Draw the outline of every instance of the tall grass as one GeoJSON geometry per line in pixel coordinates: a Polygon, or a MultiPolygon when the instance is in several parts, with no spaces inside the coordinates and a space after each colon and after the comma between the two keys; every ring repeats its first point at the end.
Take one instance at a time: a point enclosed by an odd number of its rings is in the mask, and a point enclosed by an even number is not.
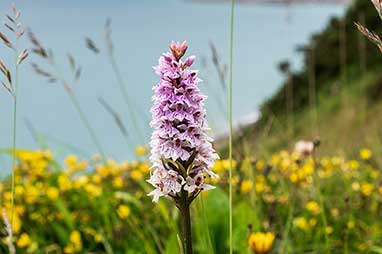
{"type": "MultiPolygon", "coordinates": [[[[105,50],[107,58],[116,79],[118,87],[125,103],[127,107],[128,116],[132,124],[133,129],[136,134],[137,140],[136,140],[140,145],[144,145],[146,140],[146,136],[144,130],[141,125],[142,124],[139,120],[139,114],[144,121],[144,125],[148,122],[147,115],[143,112],[141,108],[137,107],[136,102],[131,95],[132,90],[125,81],[119,66],[115,58],[114,45],[113,41],[111,37],[112,30],[111,29],[111,19],[109,18],[106,22],[104,29],[104,38],[106,46],[105,50]]],[[[96,45],[96,43],[88,37],[86,39],[86,47],[96,54],[100,53],[101,51],[96,45]]]]}
{"type": "Polygon", "coordinates": [[[311,125],[312,137],[319,135],[318,120],[317,98],[316,91],[316,65],[315,54],[316,56],[315,50],[316,52],[315,46],[312,46],[312,47],[308,49],[310,54],[309,63],[309,74],[308,78],[309,88],[309,102],[311,110],[311,125]]]}
{"type": "MultiPolygon", "coordinates": [[[[46,50],[38,40],[34,34],[30,30],[29,34],[30,40],[34,47],[33,52],[43,60],[44,60],[46,64],[50,66],[52,70],[52,72],[44,70],[40,66],[35,63],[31,64],[35,73],[47,79],[48,83],[57,83],[61,84],[65,91],[68,95],[75,109],[79,115],[80,119],[88,132],[91,139],[93,143],[104,160],[106,160],[106,154],[97,136],[95,131],[90,123],[87,115],[83,109],[77,97],[70,84],[64,76],[61,71],[58,67],[56,63],[51,50],[46,50]]],[[[69,54],[68,57],[73,76],[73,82],[77,83],[80,77],[81,73],[81,67],[76,64],[74,57],[69,54]]]]}
{"type": "Polygon", "coordinates": [[[12,15],[7,14],[5,15],[7,19],[4,25],[12,34],[14,38],[13,43],[2,33],[0,31],[0,36],[3,42],[7,47],[13,51],[14,55],[14,63],[13,61],[14,71],[13,76],[5,64],[1,59],[0,62],[0,68],[6,79],[6,82],[0,81],[3,85],[8,91],[12,95],[13,103],[13,112],[12,153],[11,176],[11,208],[9,238],[12,239],[12,229],[14,221],[14,210],[15,188],[15,182],[16,154],[17,130],[17,110],[18,86],[19,66],[28,56],[27,50],[23,50],[19,55],[18,45],[18,41],[24,34],[24,29],[20,21],[21,12],[20,12],[13,3],[12,8],[12,15]]]}
{"type": "Polygon", "coordinates": [[[137,111],[133,102],[129,94],[127,86],[124,81],[112,51],[111,50],[108,54],[109,60],[118,82],[119,87],[122,94],[125,102],[127,106],[128,111],[135,130],[138,133],[140,145],[144,144],[145,140],[145,136],[143,132],[143,128],[140,127],[138,122],[137,111]]]}
{"type": "MultiPolygon", "coordinates": [[[[16,67],[15,74],[15,80],[13,96],[13,132],[12,153],[12,164],[11,173],[12,171],[11,178],[12,178],[11,183],[11,191],[12,195],[11,204],[11,215],[10,222],[11,228],[13,227],[14,217],[14,210],[15,188],[15,174],[16,158],[17,126],[17,105],[18,83],[18,64],[17,66],[18,52],[17,47],[16,45],[15,52],[16,59],[15,63],[16,67]]],[[[12,239],[12,236],[9,237],[12,239]]]]}
{"type": "Polygon", "coordinates": [[[230,31],[230,51],[229,80],[229,165],[230,163],[229,170],[229,244],[230,254],[234,253],[233,252],[233,187],[232,177],[233,175],[233,160],[232,156],[233,148],[232,144],[233,142],[233,123],[232,114],[233,108],[232,108],[233,78],[233,46],[234,24],[234,14],[235,0],[231,0],[231,8],[230,31]]]}
{"type": "Polygon", "coordinates": [[[229,113],[227,108],[225,105],[225,99],[227,96],[227,87],[226,80],[225,65],[220,62],[218,51],[215,45],[212,41],[209,42],[212,55],[212,62],[217,74],[219,81],[220,85],[219,88],[214,89],[210,92],[214,98],[217,104],[218,109],[222,114],[224,118],[224,120],[229,120],[229,113]]]}

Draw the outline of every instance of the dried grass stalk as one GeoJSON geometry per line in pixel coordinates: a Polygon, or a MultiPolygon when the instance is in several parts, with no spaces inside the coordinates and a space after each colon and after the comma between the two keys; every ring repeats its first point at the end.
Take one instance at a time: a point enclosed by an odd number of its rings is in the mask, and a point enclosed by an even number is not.
{"type": "Polygon", "coordinates": [[[6,243],[8,247],[9,252],[12,254],[16,254],[16,251],[12,241],[13,233],[12,227],[7,216],[6,211],[7,210],[3,209],[2,213],[5,225],[5,227],[7,234],[8,234],[6,239],[6,243]]]}
{"type": "Polygon", "coordinates": [[[87,48],[97,54],[100,52],[99,48],[98,48],[93,40],[88,37],[85,38],[86,46],[87,48]]]}
{"type": "Polygon", "coordinates": [[[19,65],[27,58],[29,54],[27,50],[28,49],[24,49],[20,55],[19,56],[17,61],[17,65],[19,65]]]}
{"type": "Polygon", "coordinates": [[[14,48],[10,41],[8,39],[4,34],[0,32],[0,38],[2,39],[6,46],[7,46],[12,49],[14,48]]]}
{"type": "Polygon", "coordinates": [[[365,36],[378,47],[382,54],[382,42],[379,36],[374,32],[369,30],[358,22],[355,22],[355,24],[359,31],[365,36]]]}

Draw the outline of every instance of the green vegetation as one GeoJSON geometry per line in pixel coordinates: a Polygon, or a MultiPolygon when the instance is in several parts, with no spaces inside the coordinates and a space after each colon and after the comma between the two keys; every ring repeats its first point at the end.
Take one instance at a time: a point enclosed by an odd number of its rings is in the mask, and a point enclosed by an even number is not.
{"type": "Polygon", "coordinates": [[[344,19],[333,18],[323,31],[313,36],[309,44],[299,48],[303,54],[305,64],[301,71],[295,72],[289,71],[288,62],[280,63],[280,70],[286,73],[287,78],[282,87],[268,100],[262,104],[260,121],[253,126],[248,126],[237,136],[236,143],[242,145],[244,140],[250,140],[250,147],[256,147],[256,153],[265,154],[283,148],[291,147],[298,139],[305,139],[312,140],[319,137],[322,142],[321,153],[340,152],[353,152],[362,145],[377,149],[381,147],[381,134],[379,130],[381,120],[378,116],[382,111],[382,81],[381,68],[382,58],[377,48],[359,33],[354,24],[355,21],[359,21],[375,32],[382,32],[379,17],[371,3],[367,1],[357,1],[347,11],[344,19]],[[341,31],[343,22],[346,22],[345,37],[341,31]],[[346,51],[340,48],[345,47],[346,51]]]}

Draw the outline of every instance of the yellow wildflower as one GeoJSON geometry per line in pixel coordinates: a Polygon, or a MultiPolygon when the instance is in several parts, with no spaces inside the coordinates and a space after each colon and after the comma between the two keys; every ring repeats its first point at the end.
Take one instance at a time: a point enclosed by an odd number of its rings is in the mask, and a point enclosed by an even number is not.
{"type": "Polygon", "coordinates": [[[360,184],[357,182],[353,182],[351,186],[352,186],[353,191],[358,191],[360,188],[360,184]]]}
{"type": "Polygon", "coordinates": [[[77,164],[76,166],[77,170],[83,170],[87,168],[88,166],[88,162],[86,161],[82,161],[78,163],[77,164]]]}
{"type": "Polygon", "coordinates": [[[230,161],[226,159],[227,160],[223,160],[223,162],[222,160],[223,166],[226,170],[230,168],[230,161]]]}
{"type": "Polygon", "coordinates": [[[64,162],[67,167],[70,167],[76,164],[78,160],[77,156],[75,155],[68,155],[65,160],[64,162]]]}
{"type": "Polygon", "coordinates": [[[372,155],[372,154],[371,150],[364,148],[360,150],[360,155],[361,159],[365,160],[366,161],[371,159],[372,155]]]}
{"type": "Polygon", "coordinates": [[[240,187],[240,190],[242,194],[246,194],[250,192],[252,188],[252,182],[249,180],[243,180],[240,187]]]}
{"type": "Polygon", "coordinates": [[[309,225],[310,227],[314,227],[317,223],[317,220],[313,218],[309,220],[309,225]]]}
{"type": "Polygon", "coordinates": [[[135,168],[138,167],[139,163],[139,161],[135,160],[134,159],[131,163],[131,168],[135,168]]]}
{"type": "Polygon", "coordinates": [[[248,244],[250,248],[254,253],[259,254],[266,254],[270,252],[273,246],[273,243],[275,239],[275,235],[274,234],[270,232],[264,233],[260,232],[256,232],[251,234],[248,240],[248,244]]]}
{"type": "Polygon", "coordinates": [[[296,173],[292,173],[293,174],[290,174],[289,179],[293,184],[294,182],[294,184],[298,182],[298,175],[296,173]]]}
{"type": "Polygon", "coordinates": [[[264,160],[258,160],[256,163],[256,169],[260,171],[263,171],[266,167],[266,162],[265,164],[264,160]]]}
{"type": "Polygon", "coordinates": [[[355,226],[355,222],[351,220],[351,222],[350,220],[347,224],[347,226],[349,229],[353,229],[355,226]]]}
{"type": "Polygon", "coordinates": [[[255,185],[255,189],[257,193],[261,193],[265,190],[266,186],[264,182],[262,181],[258,182],[256,182],[255,185]]]}
{"type": "Polygon", "coordinates": [[[73,180],[73,187],[78,189],[79,188],[86,186],[88,184],[89,180],[88,176],[83,175],[81,176],[80,177],[73,180]]]}
{"type": "Polygon", "coordinates": [[[140,170],[134,169],[136,170],[132,170],[131,173],[131,178],[136,181],[142,180],[144,176],[142,172],[140,170]]]}
{"type": "Polygon", "coordinates": [[[302,169],[302,171],[304,174],[305,175],[311,175],[313,173],[314,169],[314,165],[312,163],[308,163],[304,165],[302,169]]]}
{"type": "Polygon", "coordinates": [[[64,253],[67,254],[71,254],[75,253],[75,251],[74,246],[70,244],[70,245],[65,246],[64,249],[64,253]]]}
{"type": "Polygon", "coordinates": [[[29,204],[34,203],[38,198],[40,193],[38,189],[35,186],[31,185],[27,185],[25,188],[25,201],[29,204]]]}
{"type": "Polygon", "coordinates": [[[147,147],[142,146],[138,146],[136,149],[136,154],[139,156],[143,156],[147,154],[148,152],[148,151],[147,147]]]}
{"type": "Polygon", "coordinates": [[[110,172],[110,168],[108,166],[104,165],[102,166],[98,166],[96,169],[97,173],[103,178],[107,178],[105,177],[109,176],[110,172]]]}
{"type": "Polygon", "coordinates": [[[320,213],[320,207],[317,202],[313,201],[309,201],[306,205],[307,206],[305,206],[307,210],[316,215],[320,213]]]}
{"type": "Polygon", "coordinates": [[[138,169],[144,174],[148,173],[150,170],[149,165],[145,163],[144,163],[140,164],[140,165],[138,169]]]}
{"type": "Polygon", "coordinates": [[[271,163],[274,167],[275,166],[279,165],[281,161],[281,159],[279,155],[278,154],[274,154],[273,156],[272,154],[271,163]]]}
{"type": "Polygon", "coordinates": [[[119,205],[117,209],[117,213],[120,218],[122,219],[126,219],[130,214],[130,208],[128,206],[124,205],[119,205]]]}
{"type": "Polygon", "coordinates": [[[24,187],[20,185],[17,185],[15,188],[15,194],[16,196],[20,196],[24,194],[25,190],[24,192],[24,187]]]}
{"type": "Polygon", "coordinates": [[[281,150],[279,153],[281,158],[289,158],[289,152],[285,150],[281,150]]]}
{"type": "Polygon", "coordinates": [[[223,172],[224,171],[224,167],[222,161],[220,160],[216,160],[213,168],[214,172],[217,172],[219,174],[223,172]]]}
{"type": "MultiPolygon", "coordinates": [[[[13,225],[12,223],[13,229],[13,233],[15,234],[19,233],[22,225],[22,222],[19,217],[17,213],[14,210],[13,215],[13,225]]],[[[11,216],[11,209],[9,208],[7,209],[6,210],[6,215],[8,220],[10,220],[11,216]]],[[[0,220],[5,220],[2,218],[2,214],[0,214],[0,220]]]]}
{"type": "Polygon", "coordinates": [[[95,173],[92,177],[92,182],[96,184],[97,184],[101,183],[102,179],[100,175],[96,174],[95,173]]]}
{"type": "Polygon", "coordinates": [[[28,234],[24,233],[22,233],[16,243],[19,248],[24,248],[30,245],[31,244],[31,240],[28,234]]]}
{"type": "Polygon", "coordinates": [[[362,183],[361,187],[361,191],[363,195],[368,196],[370,196],[372,193],[374,189],[374,186],[372,184],[368,183],[362,183]]]}
{"type": "Polygon", "coordinates": [[[15,211],[18,215],[22,216],[24,214],[25,210],[24,206],[20,205],[16,205],[15,207],[15,211]]]}
{"type": "Polygon", "coordinates": [[[49,187],[46,191],[46,194],[49,199],[53,201],[57,200],[57,199],[59,196],[59,190],[57,188],[53,187],[49,187]]]}
{"type": "Polygon", "coordinates": [[[96,233],[94,236],[95,243],[96,241],[98,243],[103,241],[103,236],[100,234],[96,233]]]}
{"type": "Polygon", "coordinates": [[[114,178],[113,182],[113,186],[116,188],[122,188],[123,186],[123,181],[122,177],[117,177],[115,178],[114,178]]]}
{"type": "MultiPolygon", "coordinates": [[[[226,168],[224,169],[228,171],[228,170],[230,167],[230,160],[227,159],[222,161],[223,165],[223,167],[226,168]]],[[[232,160],[232,167],[235,168],[237,164],[235,160],[232,160]]]]}
{"type": "Polygon", "coordinates": [[[355,160],[351,160],[350,162],[349,160],[349,168],[350,170],[354,170],[358,169],[360,165],[359,166],[359,162],[355,160]]]}
{"type": "Polygon", "coordinates": [[[61,174],[60,176],[59,174],[58,181],[58,185],[59,189],[64,191],[67,190],[71,189],[72,185],[72,182],[71,184],[70,180],[66,174],[61,174]]]}
{"type": "Polygon", "coordinates": [[[130,169],[129,168],[129,163],[127,162],[122,162],[119,166],[122,171],[130,169]]]}
{"type": "Polygon", "coordinates": [[[99,197],[102,193],[102,188],[97,186],[93,184],[88,184],[84,186],[85,191],[92,197],[99,197]]]}
{"type": "Polygon", "coordinates": [[[380,174],[378,170],[372,170],[370,175],[372,175],[370,176],[374,179],[377,179],[378,178],[380,174]]]}
{"type": "Polygon", "coordinates": [[[309,225],[307,221],[304,217],[298,217],[293,220],[293,225],[300,229],[305,231],[309,229],[309,225]]]}
{"type": "Polygon", "coordinates": [[[76,230],[75,230],[71,232],[70,237],[70,241],[74,247],[75,250],[78,251],[82,250],[82,240],[80,232],[76,230]]]}

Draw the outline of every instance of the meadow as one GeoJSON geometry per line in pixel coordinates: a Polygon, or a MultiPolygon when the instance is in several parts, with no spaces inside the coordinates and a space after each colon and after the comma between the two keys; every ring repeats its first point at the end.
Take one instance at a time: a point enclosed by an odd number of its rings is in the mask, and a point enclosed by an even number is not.
{"type": "MultiPolygon", "coordinates": [[[[235,174],[233,178],[234,204],[233,224],[234,253],[251,253],[251,248],[261,253],[279,253],[381,253],[381,226],[380,214],[382,198],[382,177],[375,162],[373,152],[363,148],[356,157],[350,159],[335,155],[321,158],[307,157],[285,150],[275,153],[268,159],[249,156],[234,162],[235,174]],[[263,238],[257,234],[269,232],[270,236],[263,238]]],[[[178,253],[177,226],[178,211],[169,200],[162,200],[155,206],[146,195],[152,188],[144,181],[149,173],[149,164],[145,159],[147,150],[139,147],[140,160],[120,163],[110,160],[102,164],[99,157],[82,160],[71,154],[62,163],[55,160],[50,151],[17,150],[18,163],[15,191],[14,243],[18,253],[178,253]]],[[[219,159],[213,169],[221,177],[214,183],[218,186],[215,190],[203,193],[196,201],[192,209],[195,253],[228,253],[228,179],[229,161],[219,159]]],[[[2,186],[2,200],[7,211],[10,211],[10,181],[3,181],[2,186]]],[[[2,251],[7,253],[7,245],[2,243],[2,251]]]]}
{"type": "MultiPolygon", "coordinates": [[[[227,83],[229,92],[226,99],[213,94],[206,100],[216,100],[226,106],[230,134],[213,143],[206,119],[208,115],[203,103],[206,98],[197,86],[201,81],[196,70],[190,69],[196,58],[187,54],[187,42],[171,42],[154,69],[160,82],[154,86],[151,127],[153,132],[150,143],[137,146],[129,145],[129,150],[134,160],[117,161],[108,157],[89,119],[91,114],[85,112],[71,84],[79,80],[82,72],[74,56],[68,54],[69,77],[62,75],[53,54],[33,32],[25,30],[20,22],[21,13],[15,5],[6,17],[6,33],[0,32],[3,47],[15,53],[15,63],[0,61],[3,87],[13,99],[13,147],[1,148],[0,153],[12,162],[8,175],[1,179],[0,188],[1,208],[0,253],[106,253],[147,254],[234,253],[242,254],[295,253],[382,253],[382,181],[381,136],[382,91],[380,70],[382,43],[377,33],[382,31],[382,4],[377,0],[370,1],[359,0],[350,6],[342,18],[335,18],[302,49],[305,63],[301,71],[290,71],[288,62],[280,63],[280,69],[286,76],[284,85],[261,106],[261,116],[256,123],[233,129],[232,119],[232,94],[235,88],[233,68],[234,20],[235,0],[231,6],[230,61],[227,75],[223,73],[219,61],[215,61],[222,83],[227,83]],[[25,84],[18,84],[19,66],[25,66],[31,53],[40,61],[30,64],[35,73],[47,82],[60,85],[73,104],[74,113],[78,115],[98,153],[86,158],[74,151],[61,160],[49,147],[25,148],[17,146],[17,115],[18,91],[25,84]],[[19,40],[29,40],[29,49],[18,48],[19,40]],[[364,36],[374,42],[369,44],[364,36]]],[[[144,134],[140,126],[144,120],[139,109],[134,109],[115,56],[111,32],[111,24],[109,20],[105,26],[106,54],[116,76],[117,84],[126,103],[129,119],[136,131],[134,138],[141,140],[144,134]]],[[[101,98],[99,102],[112,117],[118,131],[128,144],[134,143],[117,111],[101,98]]],[[[97,55],[101,48],[90,38],[85,38],[86,48],[97,55]]]]}

